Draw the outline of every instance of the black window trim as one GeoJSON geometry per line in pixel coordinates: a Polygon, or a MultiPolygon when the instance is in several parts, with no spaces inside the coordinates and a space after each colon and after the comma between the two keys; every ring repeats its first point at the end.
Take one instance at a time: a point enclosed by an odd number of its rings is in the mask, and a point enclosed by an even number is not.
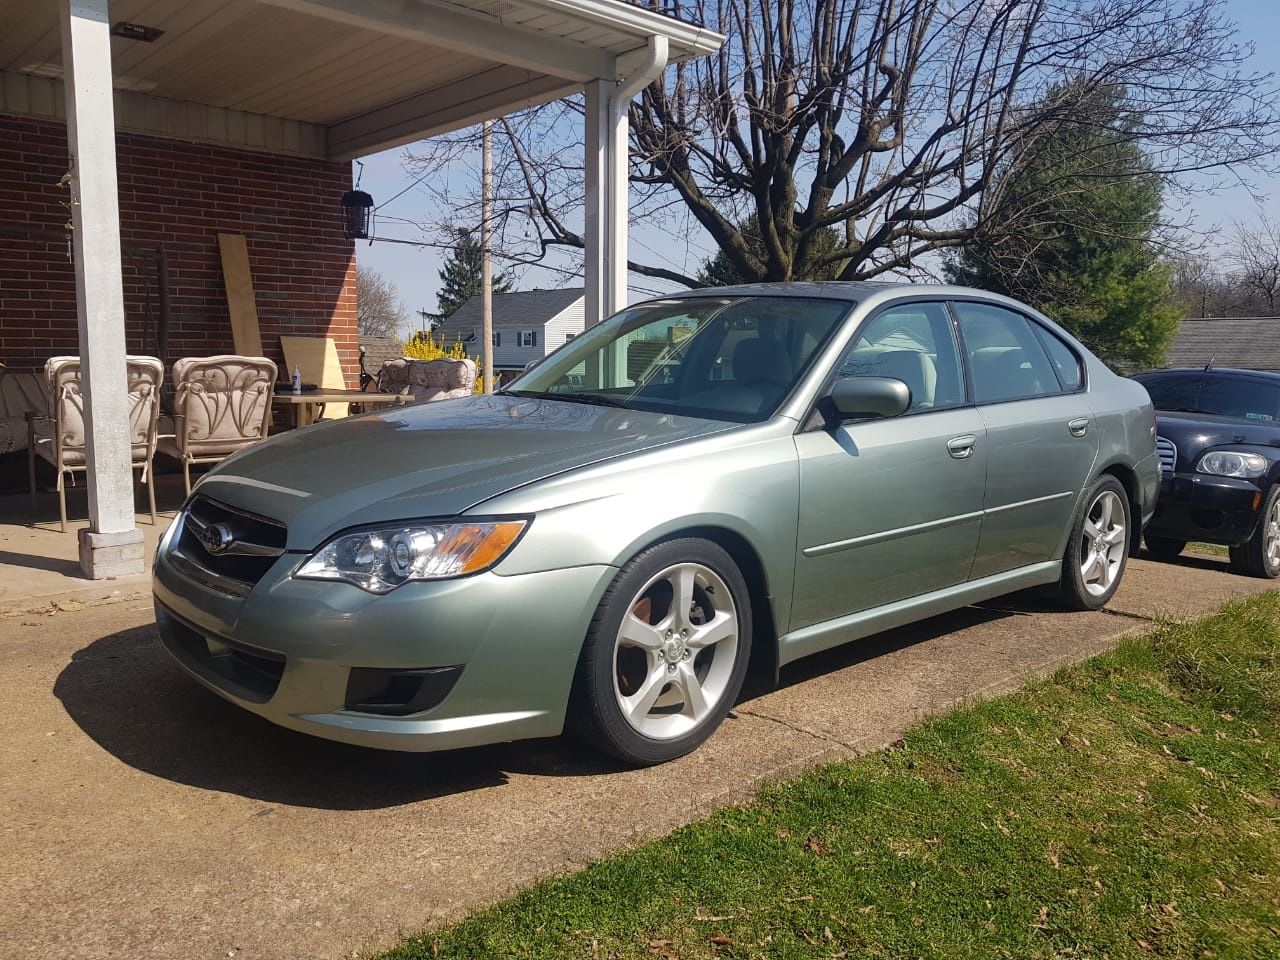
{"type": "Polygon", "coordinates": [[[806,414],[800,421],[796,434],[830,429],[832,425],[819,408],[822,403],[830,394],[836,380],[839,362],[865,328],[889,310],[917,303],[931,303],[941,305],[949,318],[964,388],[964,402],[946,407],[909,410],[894,418],[872,418],[842,422],[863,424],[885,419],[897,420],[902,418],[951,412],[975,407],[963,344],[954,314],[950,308],[948,298],[937,295],[918,294],[895,299],[878,307],[860,322],[849,334],[840,346],[836,362],[826,374],[806,414]]]}
{"type": "Polygon", "coordinates": [[[953,296],[946,299],[956,328],[956,334],[962,353],[962,362],[971,391],[969,395],[975,406],[982,407],[1033,400],[1045,400],[1086,393],[1088,389],[1088,370],[1083,358],[1071,343],[1063,342],[1077,358],[1081,374],[1081,385],[1069,391],[1063,387],[1059,374],[1041,340],[1037,329],[1055,335],[1045,324],[1022,309],[1017,309],[1003,302],[975,296],[953,296]],[[973,388],[973,373],[971,367],[971,359],[955,307],[956,303],[973,303],[1002,309],[1024,319],[1032,329],[1032,333],[1059,387],[1058,392],[1025,395],[980,403],[976,403],[976,392],[973,388]]]}

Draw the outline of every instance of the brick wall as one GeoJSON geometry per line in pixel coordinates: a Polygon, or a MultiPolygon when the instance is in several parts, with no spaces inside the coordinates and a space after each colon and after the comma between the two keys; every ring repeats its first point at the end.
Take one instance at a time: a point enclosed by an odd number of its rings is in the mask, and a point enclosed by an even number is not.
{"type": "MultiPolygon", "coordinates": [[[[219,232],[244,233],[247,241],[264,352],[281,364],[280,334],[333,336],[350,386],[355,386],[358,363],[353,244],[342,236],[338,199],[351,186],[350,165],[214,147],[123,133],[117,138],[127,337],[130,352],[152,354],[156,348],[146,329],[160,317],[153,251],[163,243],[168,259],[170,321],[166,364],[182,357],[234,352],[216,237],[219,232]]],[[[52,355],[78,352],[74,273],[64,239],[19,237],[21,231],[61,231],[68,220],[67,192],[56,185],[68,166],[65,130],[59,123],[0,115],[0,360],[11,369],[38,369],[52,355]]]]}

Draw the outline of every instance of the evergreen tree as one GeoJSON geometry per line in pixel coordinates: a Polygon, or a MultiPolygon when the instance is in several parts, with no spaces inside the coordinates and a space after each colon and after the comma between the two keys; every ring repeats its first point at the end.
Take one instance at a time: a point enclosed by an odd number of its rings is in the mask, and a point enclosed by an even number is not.
{"type": "MultiPolygon", "coordinates": [[[[459,231],[458,238],[439,273],[441,285],[437,295],[437,323],[443,323],[470,299],[481,292],[482,260],[482,247],[479,238],[470,231],[459,231]]],[[[508,293],[512,287],[501,274],[493,277],[493,293],[508,293]]]]}
{"type": "MultiPolygon", "coordinates": [[[[1157,366],[1176,333],[1181,314],[1173,299],[1173,268],[1160,260],[1155,241],[1160,228],[1164,185],[1136,141],[1123,111],[1121,92],[1113,88],[1091,93],[1085,111],[1071,110],[1050,128],[1015,151],[999,173],[993,202],[986,215],[992,231],[981,231],[944,269],[952,282],[1003,293],[1030,304],[1062,324],[1101,357],[1120,369],[1157,366]]],[[[1078,105],[1080,92],[1065,88],[1052,92],[1043,107],[1053,108],[1053,99],[1078,105]]]]}

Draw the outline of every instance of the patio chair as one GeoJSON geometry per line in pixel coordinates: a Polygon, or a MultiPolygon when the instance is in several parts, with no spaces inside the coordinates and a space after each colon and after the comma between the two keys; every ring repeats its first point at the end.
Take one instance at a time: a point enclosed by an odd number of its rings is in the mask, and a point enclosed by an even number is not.
{"type": "Polygon", "coordinates": [[[382,392],[400,394],[408,403],[429,402],[471,396],[476,379],[475,361],[468,359],[457,360],[445,359],[423,360],[401,358],[385,361],[378,378],[379,388],[382,392]]]}
{"type": "Polygon", "coordinates": [[[263,357],[221,355],[204,358],[182,358],[173,365],[172,376],[175,389],[173,432],[163,431],[159,439],[158,450],[182,462],[185,491],[191,493],[190,468],[192,464],[217,462],[238,451],[267,437],[270,420],[272,395],[277,373],[276,363],[263,357]]]}
{"type": "MultiPolygon", "coordinates": [[[[57,472],[61,530],[65,533],[67,520],[65,477],[88,469],[80,358],[75,356],[52,357],[45,365],[45,376],[49,389],[48,412],[28,411],[28,472],[33,516],[36,508],[35,458],[39,456],[52,464],[57,472]]],[[[155,451],[160,392],[163,380],[163,364],[158,358],[130,356],[126,358],[132,468],[142,470],[141,479],[148,489],[150,511],[153,524],[157,522],[157,516],[152,466],[155,451]]]]}

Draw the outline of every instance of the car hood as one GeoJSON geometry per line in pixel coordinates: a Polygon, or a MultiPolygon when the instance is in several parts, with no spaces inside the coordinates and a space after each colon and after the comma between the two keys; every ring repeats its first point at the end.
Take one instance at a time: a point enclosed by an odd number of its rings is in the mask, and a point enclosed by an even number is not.
{"type": "Polygon", "coordinates": [[[1175,443],[1178,453],[1177,470],[1191,470],[1205,450],[1224,445],[1253,445],[1271,447],[1280,446],[1280,423],[1259,422],[1207,414],[1157,411],[1157,434],[1175,443]]]}
{"type": "Polygon", "coordinates": [[[730,429],[737,424],[580,403],[493,395],[405,406],[279,434],[226,460],[199,484],[199,493],[241,509],[287,523],[289,550],[311,550],[336,530],[355,525],[410,518],[453,516],[508,490],[582,466],[730,429]]]}

